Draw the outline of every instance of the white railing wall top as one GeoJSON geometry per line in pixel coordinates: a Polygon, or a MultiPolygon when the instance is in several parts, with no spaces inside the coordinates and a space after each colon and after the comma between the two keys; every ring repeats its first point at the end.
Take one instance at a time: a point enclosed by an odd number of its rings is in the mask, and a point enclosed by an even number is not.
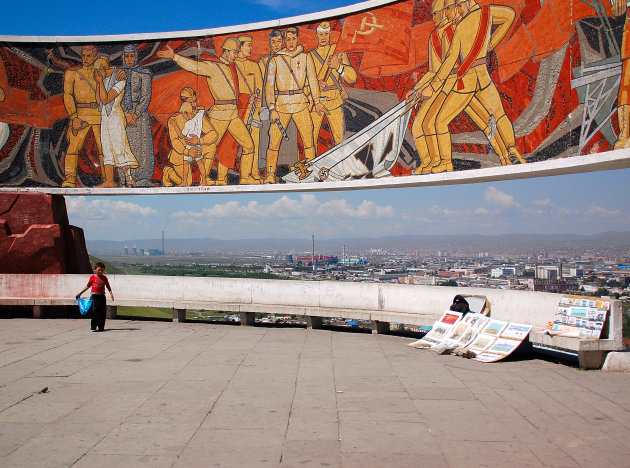
{"type": "MultiPolygon", "coordinates": [[[[455,294],[485,295],[491,303],[491,313],[494,318],[530,324],[536,327],[543,327],[554,317],[561,295],[552,293],[476,288],[464,288],[376,283],[359,283],[332,281],[275,280],[127,275],[108,275],[116,300],[111,305],[147,305],[167,307],[218,310],[223,306],[226,310],[271,313],[290,313],[293,309],[297,314],[359,318],[423,325],[431,325],[450,305],[455,294]]],[[[26,301],[39,299],[72,301],[74,297],[87,283],[89,275],[24,275],[0,274],[0,300],[22,298],[26,301]]]]}

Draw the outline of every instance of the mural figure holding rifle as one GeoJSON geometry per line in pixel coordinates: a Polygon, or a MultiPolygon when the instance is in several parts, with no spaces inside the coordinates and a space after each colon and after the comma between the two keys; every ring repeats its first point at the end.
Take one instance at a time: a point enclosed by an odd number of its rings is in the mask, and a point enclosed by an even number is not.
{"type": "MultiPolygon", "coordinates": [[[[337,44],[330,44],[331,27],[330,22],[324,21],[317,26],[317,34],[318,46],[310,52],[318,79],[320,95],[320,101],[324,103],[328,112],[327,117],[335,146],[343,141],[344,125],[343,103],[349,97],[345,88],[344,83],[351,85],[357,81],[357,72],[352,66],[346,53],[336,51],[337,44]]],[[[311,114],[314,130],[314,142],[316,145],[321,130],[324,114],[313,110],[311,114]]]]}
{"type": "Polygon", "coordinates": [[[270,113],[271,125],[269,147],[267,151],[267,172],[264,183],[276,183],[276,175],[278,155],[282,138],[287,136],[285,130],[291,119],[295,122],[302,141],[306,162],[316,157],[313,134],[313,123],[309,109],[311,103],[306,93],[306,86],[310,88],[314,110],[319,114],[329,114],[328,110],[320,100],[319,84],[311,55],[304,52],[303,46],[299,44],[299,28],[290,26],[285,32],[284,36],[286,47],[270,58],[268,66],[268,74],[266,82],[265,97],[270,113]]]}
{"type": "Polygon", "coordinates": [[[258,163],[260,139],[260,130],[262,123],[260,118],[261,98],[263,87],[263,78],[258,64],[250,59],[253,50],[252,35],[244,34],[237,38],[240,44],[240,49],[235,64],[238,74],[239,86],[241,93],[240,97],[239,110],[253,141],[254,150],[251,156],[241,155],[240,168],[240,184],[260,184],[262,181],[260,176],[258,163]]]}
{"type": "MultiPolygon", "coordinates": [[[[214,101],[207,113],[211,124],[217,133],[217,141],[211,145],[209,152],[204,156],[205,173],[209,177],[215,158],[217,146],[227,131],[242,148],[242,158],[248,158],[253,159],[254,146],[251,136],[238,112],[237,103],[240,92],[239,83],[235,62],[240,48],[237,39],[229,36],[224,42],[222,48],[222,54],[219,59],[199,61],[178,55],[168,45],[166,50],[157,52],[158,57],[172,60],[182,68],[197,75],[205,77],[209,89],[214,101]]],[[[205,185],[227,185],[229,167],[234,167],[235,153],[230,160],[219,158],[218,165],[218,173],[216,182],[206,178],[205,185]]]]}

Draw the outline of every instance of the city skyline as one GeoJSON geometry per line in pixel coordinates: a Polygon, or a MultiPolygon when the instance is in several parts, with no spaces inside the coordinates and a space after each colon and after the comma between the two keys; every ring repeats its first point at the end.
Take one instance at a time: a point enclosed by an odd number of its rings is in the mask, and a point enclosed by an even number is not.
{"type": "MultiPolygon", "coordinates": [[[[451,186],[330,192],[185,195],[160,196],[66,197],[70,222],[83,228],[87,239],[125,240],[153,233],[156,238],[163,228],[169,237],[259,238],[274,237],[310,237],[311,233],[321,238],[342,237],[377,237],[400,234],[556,234],[573,233],[592,234],[609,231],[630,231],[630,211],[626,205],[630,197],[629,169],[563,176],[451,186]]],[[[208,10],[193,14],[188,10],[174,10],[167,2],[134,2],[133,6],[119,2],[109,2],[107,10],[97,5],[84,6],[71,18],[60,8],[51,4],[37,3],[27,22],[16,20],[23,13],[11,4],[1,21],[4,34],[37,35],[74,35],[154,32],[198,29],[243,24],[292,16],[349,5],[356,2],[325,1],[315,4],[300,2],[285,3],[264,0],[259,2],[240,2],[228,9],[208,10]]]]}

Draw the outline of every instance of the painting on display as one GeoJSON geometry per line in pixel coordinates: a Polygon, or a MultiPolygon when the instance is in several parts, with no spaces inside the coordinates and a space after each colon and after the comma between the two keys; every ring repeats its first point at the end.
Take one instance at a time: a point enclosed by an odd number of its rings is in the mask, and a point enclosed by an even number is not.
{"type": "Polygon", "coordinates": [[[407,346],[418,348],[428,348],[435,351],[439,354],[455,354],[475,359],[482,362],[494,362],[502,360],[514,352],[528,336],[532,328],[531,325],[496,320],[478,313],[468,313],[462,317],[461,316],[450,326],[445,323],[444,318],[448,313],[447,311],[442,317],[425,336],[418,340],[407,344],[407,346]]]}
{"type": "Polygon", "coordinates": [[[174,187],[201,188],[230,185],[298,184],[371,180],[384,181],[409,177],[421,178],[475,170],[506,170],[516,165],[534,165],[576,156],[593,158],[595,162],[602,152],[630,147],[630,38],[626,38],[627,4],[619,0],[464,0],[405,0],[372,7],[345,8],[342,14],[307,22],[278,21],[263,29],[230,28],[230,33],[174,37],[162,33],[142,42],[137,35],[67,41],[60,39],[3,37],[0,46],[0,189],[38,188],[63,190],[174,187]]]}

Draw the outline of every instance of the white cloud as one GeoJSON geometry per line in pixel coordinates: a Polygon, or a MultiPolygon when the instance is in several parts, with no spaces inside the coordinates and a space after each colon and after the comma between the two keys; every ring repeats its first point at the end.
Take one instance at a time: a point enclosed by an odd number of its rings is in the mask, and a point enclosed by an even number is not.
{"type": "Polygon", "coordinates": [[[541,207],[546,206],[553,206],[550,199],[546,198],[548,199],[538,200],[531,201],[533,205],[541,207]]]}
{"type": "Polygon", "coordinates": [[[433,205],[426,211],[433,217],[440,217],[449,218],[460,223],[462,219],[467,219],[470,221],[473,219],[494,214],[496,213],[483,207],[478,207],[473,209],[459,210],[437,205],[433,205]]]}
{"type": "Polygon", "coordinates": [[[621,214],[620,210],[616,209],[617,210],[609,210],[603,207],[593,204],[584,211],[584,215],[590,217],[611,218],[615,217],[619,217],[621,214]]]}
{"type": "Polygon", "coordinates": [[[571,209],[560,207],[557,211],[558,214],[562,216],[577,216],[581,214],[578,209],[571,209]]]}
{"type": "Polygon", "coordinates": [[[519,203],[515,201],[513,196],[501,191],[497,189],[493,186],[491,186],[486,189],[484,193],[484,197],[485,201],[491,204],[496,205],[502,208],[520,207],[519,203]]]}
{"type": "Polygon", "coordinates": [[[483,216],[491,214],[491,211],[486,208],[480,207],[479,207],[473,211],[474,214],[479,216],[483,216]]]}
{"type": "Polygon", "coordinates": [[[139,205],[134,203],[112,199],[89,199],[83,196],[78,197],[70,197],[66,200],[66,204],[69,216],[76,217],[89,221],[100,220],[125,220],[158,215],[158,211],[152,208],[139,205]]]}
{"type": "Polygon", "coordinates": [[[262,204],[256,201],[251,201],[245,204],[233,201],[204,208],[200,211],[183,211],[175,212],[172,216],[179,220],[198,220],[249,219],[285,220],[290,219],[307,219],[324,217],[328,219],[347,218],[372,219],[394,218],[397,214],[395,209],[392,205],[381,206],[372,201],[364,200],[355,207],[346,200],[339,199],[321,202],[313,194],[303,194],[297,200],[285,195],[269,204],[262,204]]]}

